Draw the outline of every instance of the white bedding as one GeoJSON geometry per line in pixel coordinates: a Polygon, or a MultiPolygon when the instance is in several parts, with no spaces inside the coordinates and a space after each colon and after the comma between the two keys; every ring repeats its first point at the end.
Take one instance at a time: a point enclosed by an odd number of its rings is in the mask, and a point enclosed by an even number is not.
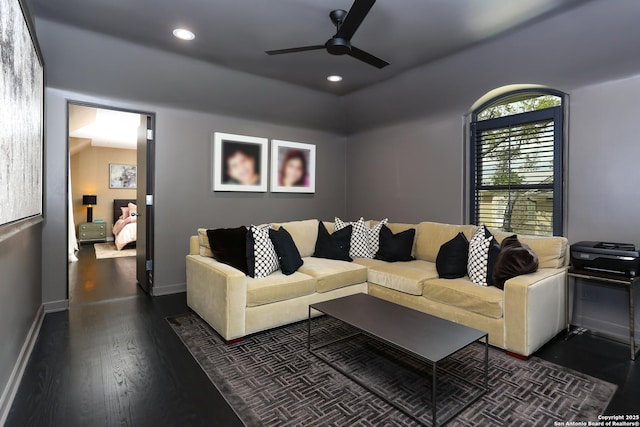
{"type": "Polygon", "coordinates": [[[114,225],[113,229],[113,233],[115,237],[115,245],[118,250],[122,250],[128,243],[136,242],[137,236],[137,216],[130,216],[124,219],[121,217],[114,225]]]}

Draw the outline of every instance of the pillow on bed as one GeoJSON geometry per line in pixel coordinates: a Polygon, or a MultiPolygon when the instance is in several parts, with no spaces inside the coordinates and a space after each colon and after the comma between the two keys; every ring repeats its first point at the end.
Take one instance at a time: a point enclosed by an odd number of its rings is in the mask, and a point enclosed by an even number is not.
{"type": "Polygon", "coordinates": [[[129,211],[129,215],[136,214],[137,214],[137,205],[132,203],[129,203],[128,206],[129,211]]]}
{"type": "Polygon", "coordinates": [[[122,214],[119,219],[125,219],[129,217],[130,215],[130,211],[129,207],[120,207],[122,214]]]}

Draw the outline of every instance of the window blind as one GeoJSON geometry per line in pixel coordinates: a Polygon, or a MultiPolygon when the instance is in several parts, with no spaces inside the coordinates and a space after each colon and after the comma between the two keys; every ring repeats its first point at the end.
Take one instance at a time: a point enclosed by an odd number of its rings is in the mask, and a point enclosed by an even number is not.
{"type": "Polygon", "coordinates": [[[514,233],[541,235],[558,235],[562,233],[562,113],[561,106],[472,123],[471,160],[472,174],[472,210],[471,214],[472,222],[514,233]]]}

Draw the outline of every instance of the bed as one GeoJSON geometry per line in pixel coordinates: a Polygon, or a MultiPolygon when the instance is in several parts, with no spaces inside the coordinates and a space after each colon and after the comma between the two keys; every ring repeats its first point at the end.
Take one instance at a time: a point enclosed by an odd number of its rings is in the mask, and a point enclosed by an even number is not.
{"type": "Polygon", "coordinates": [[[115,221],[113,228],[113,232],[115,239],[115,245],[118,250],[122,250],[126,247],[135,247],[137,236],[137,214],[136,199],[114,199],[113,208],[113,217],[115,221]]]}

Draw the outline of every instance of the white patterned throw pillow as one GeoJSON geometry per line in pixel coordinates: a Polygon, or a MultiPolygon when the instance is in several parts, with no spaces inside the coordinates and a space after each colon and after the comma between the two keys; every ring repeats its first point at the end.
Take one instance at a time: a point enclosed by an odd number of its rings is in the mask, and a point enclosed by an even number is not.
{"type": "Polygon", "coordinates": [[[470,279],[474,284],[482,286],[488,286],[488,269],[489,249],[494,236],[485,237],[485,227],[481,225],[469,243],[468,268],[468,274],[470,279]]]}
{"type": "Polygon", "coordinates": [[[252,225],[250,228],[254,241],[255,271],[254,278],[263,278],[268,276],[279,269],[278,257],[273,244],[269,237],[269,229],[272,229],[271,225],[258,226],[252,225]]]}
{"type": "Polygon", "coordinates": [[[372,255],[369,246],[368,228],[365,223],[362,217],[357,221],[353,222],[346,222],[335,216],[335,231],[338,231],[352,224],[352,230],[349,255],[353,258],[372,258],[372,255]]]}
{"type": "Polygon", "coordinates": [[[370,253],[370,258],[375,257],[379,250],[380,232],[383,226],[388,223],[388,218],[385,218],[372,228],[367,227],[368,236],[370,253]]]}

